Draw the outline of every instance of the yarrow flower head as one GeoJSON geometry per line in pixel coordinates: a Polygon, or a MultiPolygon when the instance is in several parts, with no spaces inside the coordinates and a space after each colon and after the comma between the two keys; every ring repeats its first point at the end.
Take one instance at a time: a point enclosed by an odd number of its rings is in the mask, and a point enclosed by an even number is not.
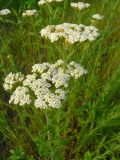
{"type": "Polygon", "coordinates": [[[5,90],[7,91],[8,90],[12,90],[14,85],[19,82],[22,82],[24,78],[24,75],[20,73],[11,73],[13,72],[9,73],[5,79],[5,83],[3,85],[5,90]]]}
{"type": "Polygon", "coordinates": [[[56,2],[62,2],[64,0],[42,0],[38,1],[38,3],[39,6],[49,3],[56,2]]]}
{"type": "Polygon", "coordinates": [[[32,66],[32,74],[31,74],[24,76],[20,73],[10,73],[5,79],[5,81],[3,86],[6,90],[11,91],[13,92],[10,98],[9,103],[11,103],[19,105],[28,105],[32,104],[33,106],[33,103],[36,108],[44,108],[51,107],[56,108],[60,107],[63,100],[65,99],[66,95],[66,90],[68,86],[69,81],[74,78],[77,79],[88,72],[81,66],[81,65],[73,61],[67,64],[66,68],[63,60],[59,60],[53,64],[48,63],[36,64],[32,66]],[[14,92],[13,90],[14,87],[14,92]]]}
{"type": "Polygon", "coordinates": [[[30,16],[37,15],[37,10],[33,9],[34,10],[27,10],[24,12],[22,14],[23,17],[30,16]]]}
{"type": "Polygon", "coordinates": [[[95,14],[91,17],[94,19],[100,20],[104,18],[105,17],[99,14],[95,14]]]}
{"type": "Polygon", "coordinates": [[[95,40],[99,35],[99,33],[97,28],[93,26],[86,26],[82,24],[76,25],[78,24],[64,23],[63,24],[55,25],[50,25],[40,31],[42,37],[48,38],[52,42],[58,41],[60,38],[64,38],[66,42],[71,43],[69,44],[74,44],[76,42],[83,42],[88,40],[91,41],[95,40]]]}
{"type": "Polygon", "coordinates": [[[86,74],[87,74],[87,70],[86,70],[81,66],[77,63],[73,61],[72,62],[71,61],[67,67],[68,67],[68,73],[72,76],[70,77],[75,77],[73,78],[78,79],[81,75],[86,74]]]}
{"type": "Polygon", "coordinates": [[[30,95],[28,93],[29,89],[28,91],[28,88],[24,87],[19,87],[21,86],[17,87],[13,94],[12,95],[9,101],[9,103],[20,104],[18,105],[30,104],[31,102],[30,95]]]}
{"type": "Polygon", "coordinates": [[[77,2],[79,3],[71,3],[71,7],[76,8],[80,10],[90,7],[90,4],[81,2],[77,2]]]}
{"type": "Polygon", "coordinates": [[[2,16],[10,14],[12,12],[8,9],[2,9],[4,10],[0,10],[0,15],[2,15],[2,16]]]}

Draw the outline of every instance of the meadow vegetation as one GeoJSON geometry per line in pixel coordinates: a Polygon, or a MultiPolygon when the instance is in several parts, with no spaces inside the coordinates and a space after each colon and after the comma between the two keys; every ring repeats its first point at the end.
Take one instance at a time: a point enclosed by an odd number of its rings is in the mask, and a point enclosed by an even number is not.
{"type": "Polygon", "coordinates": [[[7,8],[11,10],[11,13],[5,16],[0,16],[0,160],[83,160],[120,160],[120,24],[120,0],[81,0],[85,3],[89,3],[90,7],[80,10],[71,7],[70,2],[78,2],[78,0],[64,0],[63,2],[47,4],[38,7],[38,1],[32,0],[21,1],[15,0],[4,0],[0,2],[0,10],[7,8]],[[66,99],[62,102],[60,107],[56,108],[49,107],[45,109],[37,108],[33,105],[19,105],[9,104],[11,93],[5,91],[3,86],[5,78],[10,72],[20,72],[26,75],[30,73],[33,65],[39,63],[47,62],[52,64],[61,58],[66,64],[72,60],[81,65],[87,70],[87,74],[83,75],[79,79],[70,81],[67,90],[66,99]],[[64,23],[69,23],[89,25],[95,26],[99,31],[99,36],[93,41],[78,42],[71,44],[62,39],[59,40],[52,43],[49,39],[41,36],[40,31],[48,25],[56,25],[64,23]],[[28,9],[37,9],[37,16],[22,16],[22,13],[28,9]],[[93,19],[92,16],[97,13],[104,16],[104,18],[100,20],[93,19]]]}

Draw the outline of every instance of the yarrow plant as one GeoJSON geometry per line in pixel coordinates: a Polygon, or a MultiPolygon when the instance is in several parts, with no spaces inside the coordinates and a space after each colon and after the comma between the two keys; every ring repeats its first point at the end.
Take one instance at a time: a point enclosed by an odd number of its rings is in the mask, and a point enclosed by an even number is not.
{"type": "Polygon", "coordinates": [[[36,64],[32,66],[32,74],[25,76],[23,74],[19,73],[12,73],[8,74],[6,78],[3,86],[5,90],[10,92],[12,94],[10,98],[9,103],[20,105],[28,105],[32,104],[33,105],[37,108],[45,108],[50,107],[57,108],[61,106],[62,100],[64,100],[66,95],[66,89],[71,78],[77,79],[82,76],[82,75],[87,73],[87,70],[86,70],[79,64],[73,61],[69,63],[66,66],[63,60],[59,60],[53,64],[48,63],[36,64]]]}
{"type": "Polygon", "coordinates": [[[99,14],[95,14],[91,17],[94,19],[100,20],[104,18],[105,17],[99,14]]]}
{"type": "Polygon", "coordinates": [[[91,41],[95,40],[99,35],[98,29],[96,27],[92,26],[86,26],[82,24],[76,25],[78,24],[64,23],[63,24],[55,25],[50,25],[45,28],[41,30],[41,36],[46,38],[50,39],[51,42],[54,42],[60,39],[60,38],[64,38],[66,42],[71,43],[69,44],[74,44],[76,42],[83,42],[88,40],[91,41]]]}
{"type": "Polygon", "coordinates": [[[42,0],[38,1],[38,3],[39,6],[49,3],[56,2],[62,2],[64,0],[42,0]]]}
{"type": "Polygon", "coordinates": [[[4,85],[3,85],[5,90],[7,91],[8,90],[12,90],[15,84],[19,82],[22,82],[24,78],[24,75],[20,73],[11,73],[13,72],[9,73],[5,79],[5,81],[4,85]]]}
{"type": "Polygon", "coordinates": [[[76,8],[79,10],[80,10],[90,7],[90,4],[81,2],[77,2],[79,3],[71,3],[71,7],[76,8]]]}
{"type": "Polygon", "coordinates": [[[8,9],[2,9],[4,10],[0,10],[0,15],[2,16],[10,14],[12,12],[8,9]]]}
{"type": "Polygon", "coordinates": [[[24,12],[22,14],[23,17],[30,16],[37,15],[37,10],[33,9],[34,10],[27,10],[24,12]]]}

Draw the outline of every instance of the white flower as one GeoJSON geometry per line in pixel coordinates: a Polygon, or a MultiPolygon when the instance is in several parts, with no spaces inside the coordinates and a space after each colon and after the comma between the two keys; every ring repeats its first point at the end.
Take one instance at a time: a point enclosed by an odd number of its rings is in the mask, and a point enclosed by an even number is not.
{"type": "Polygon", "coordinates": [[[39,7],[40,6],[44,4],[55,2],[62,2],[64,0],[42,0],[38,1],[38,3],[39,7]]]}
{"type": "Polygon", "coordinates": [[[49,84],[46,80],[39,78],[39,79],[34,80],[36,81],[32,81],[34,82],[30,85],[29,86],[34,92],[39,91],[41,92],[42,87],[43,88],[47,88],[51,87],[50,82],[49,84]]]}
{"type": "Polygon", "coordinates": [[[83,42],[88,40],[91,41],[95,40],[99,35],[98,29],[96,27],[92,26],[86,26],[82,24],[76,25],[78,24],[64,23],[63,24],[47,26],[46,28],[42,29],[40,33],[41,33],[41,36],[46,38],[50,39],[51,42],[54,42],[58,40],[63,37],[68,43],[73,44],[76,42],[83,42]]]}
{"type": "Polygon", "coordinates": [[[22,82],[24,78],[24,75],[20,73],[11,73],[13,72],[9,73],[5,79],[5,81],[3,85],[4,89],[6,90],[10,90],[14,87],[12,86],[15,85],[15,83],[20,82],[22,82]]]}
{"type": "Polygon", "coordinates": [[[4,9],[0,11],[0,15],[7,15],[11,13],[12,12],[8,9],[4,9]]]}
{"type": "Polygon", "coordinates": [[[52,83],[54,83],[56,88],[58,88],[62,86],[67,87],[68,86],[69,76],[66,72],[65,74],[64,72],[65,71],[59,68],[57,74],[53,75],[52,79],[52,83]]]}
{"type": "Polygon", "coordinates": [[[71,75],[70,76],[75,78],[76,79],[80,78],[82,75],[87,73],[87,70],[86,70],[79,64],[73,61],[69,63],[67,73],[71,75]]]}
{"type": "Polygon", "coordinates": [[[44,64],[36,64],[32,66],[32,72],[43,73],[47,68],[48,70],[48,66],[47,65],[43,63],[44,64]]]}
{"type": "Polygon", "coordinates": [[[13,93],[9,101],[9,103],[12,103],[21,105],[30,104],[31,102],[30,96],[29,96],[28,92],[28,88],[24,87],[19,87],[21,86],[17,87],[15,91],[13,93]]]}
{"type": "Polygon", "coordinates": [[[40,6],[46,3],[46,1],[45,0],[41,0],[39,1],[38,2],[39,7],[40,6]]]}
{"type": "Polygon", "coordinates": [[[56,63],[55,61],[55,66],[58,67],[63,64],[64,64],[64,62],[61,58],[59,61],[58,59],[56,63]]]}
{"type": "Polygon", "coordinates": [[[41,76],[42,79],[51,81],[51,73],[49,72],[45,73],[42,73],[41,76]]]}
{"type": "Polygon", "coordinates": [[[62,89],[56,89],[55,92],[59,97],[61,99],[65,99],[65,94],[66,92],[62,89]]]}
{"type": "Polygon", "coordinates": [[[36,79],[36,75],[34,74],[32,75],[27,75],[25,80],[23,82],[23,86],[31,86],[32,84],[36,79]]]}
{"type": "Polygon", "coordinates": [[[37,14],[37,10],[33,9],[34,10],[27,10],[24,12],[22,14],[23,17],[28,16],[38,15],[37,14]]]}
{"type": "Polygon", "coordinates": [[[75,8],[79,8],[77,9],[81,10],[85,8],[87,8],[91,5],[87,3],[86,4],[82,2],[77,2],[79,3],[71,3],[71,7],[75,8]]]}
{"type": "Polygon", "coordinates": [[[45,101],[48,103],[49,107],[57,108],[61,106],[61,102],[60,97],[52,93],[51,93],[46,96],[45,97],[45,101]]]}
{"type": "Polygon", "coordinates": [[[52,41],[50,42],[54,42],[58,40],[59,38],[59,33],[50,33],[48,36],[48,38],[52,41]]]}
{"type": "Polygon", "coordinates": [[[53,30],[55,26],[56,25],[50,25],[40,31],[41,36],[46,36],[47,37],[51,32],[51,30],[53,30]]]}
{"type": "Polygon", "coordinates": [[[95,14],[91,17],[94,19],[100,20],[104,18],[105,17],[99,14],[95,14]]]}
{"type": "Polygon", "coordinates": [[[34,103],[36,108],[39,108],[44,109],[48,107],[48,105],[46,103],[44,98],[43,97],[42,95],[41,97],[40,97],[34,100],[36,101],[34,103]]]}
{"type": "Polygon", "coordinates": [[[10,98],[9,103],[11,103],[21,105],[29,104],[34,103],[35,107],[38,108],[44,109],[50,107],[56,108],[60,107],[62,102],[66,97],[66,89],[68,85],[70,78],[74,78],[77,79],[84,74],[88,73],[87,72],[82,66],[72,60],[66,67],[64,61],[60,59],[53,64],[47,63],[47,62],[40,64],[36,64],[32,66],[32,70],[33,74],[29,74],[25,77],[20,73],[10,73],[5,79],[5,81],[4,86],[5,90],[10,90],[14,87],[15,83],[17,87],[18,83],[16,82],[20,82],[20,85],[13,92],[13,93],[10,98]],[[30,97],[31,94],[31,99],[30,97]]]}

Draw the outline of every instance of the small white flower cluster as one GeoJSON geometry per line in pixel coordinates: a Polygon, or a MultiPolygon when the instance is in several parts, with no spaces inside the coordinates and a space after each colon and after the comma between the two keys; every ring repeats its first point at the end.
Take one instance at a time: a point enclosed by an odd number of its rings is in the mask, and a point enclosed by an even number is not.
{"type": "Polygon", "coordinates": [[[5,79],[5,81],[3,85],[4,89],[7,90],[12,90],[14,85],[19,82],[22,82],[24,78],[24,75],[20,73],[11,73],[13,72],[9,73],[5,79]]]}
{"type": "Polygon", "coordinates": [[[30,95],[29,97],[28,90],[29,92],[28,88],[19,86],[19,88],[18,86],[12,95],[9,101],[9,103],[12,103],[21,105],[21,106],[26,104],[30,104],[31,102],[30,95]]]}
{"type": "Polygon", "coordinates": [[[68,43],[72,44],[76,42],[83,42],[88,40],[91,41],[95,40],[99,35],[98,29],[96,27],[92,26],[86,26],[82,24],[78,25],[76,24],[66,23],[62,23],[64,24],[54,25],[50,25],[45,28],[41,30],[41,36],[46,38],[50,39],[51,42],[54,42],[60,39],[60,38],[64,38],[68,43]]]}
{"type": "Polygon", "coordinates": [[[71,7],[76,8],[80,10],[82,10],[82,9],[90,7],[90,4],[81,2],[77,2],[79,3],[71,3],[71,7]]]}
{"type": "Polygon", "coordinates": [[[99,14],[95,14],[91,17],[94,19],[100,20],[104,18],[105,17],[99,14]]]}
{"type": "Polygon", "coordinates": [[[11,13],[12,12],[8,9],[4,9],[0,11],[0,15],[3,15],[1,16],[6,15],[7,15],[11,13]]]}
{"type": "Polygon", "coordinates": [[[68,68],[68,73],[72,76],[70,77],[75,77],[73,78],[77,79],[82,75],[87,73],[87,70],[86,70],[81,66],[77,63],[76,63],[73,61],[69,63],[68,68]]]}
{"type": "Polygon", "coordinates": [[[37,10],[33,9],[34,10],[27,10],[24,12],[22,14],[23,17],[30,16],[37,15],[37,10]]]}
{"type": "Polygon", "coordinates": [[[60,107],[62,102],[65,98],[66,92],[66,88],[68,87],[68,83],[72,77],[73,78],[77,79],[80,77],[84,74],[88,73],[87,72],[81,65],[77,63],[72,61],[66,66],[63,60],[59,60],[53,64],[48,63],[36,64],[32,66],[32,74],[27,76],[23,78],[21,77],[20,79],[21,74],[20,73],[16,74],[11,73],[6,77],[4,85],[5,90],[11,90],[12,88],[16,81],[20,81],[21,83],[15,90],[11,96],[9,103],[11,103],[20,105],[31,104],[35,103],[34,104],[36,108],[44,108],[51,107],[56,108],[60,107]],[[12,86],[12,87],[6,87],[6,84],[7,86],[10,79],[12,86]]]}
{"type": "Polygon", "coordinates": [[[39,1],[38,2],[39,7],[40,6],[44,4],[55,2],[60,2],[64,0],[41,0],[39,1]]]}

